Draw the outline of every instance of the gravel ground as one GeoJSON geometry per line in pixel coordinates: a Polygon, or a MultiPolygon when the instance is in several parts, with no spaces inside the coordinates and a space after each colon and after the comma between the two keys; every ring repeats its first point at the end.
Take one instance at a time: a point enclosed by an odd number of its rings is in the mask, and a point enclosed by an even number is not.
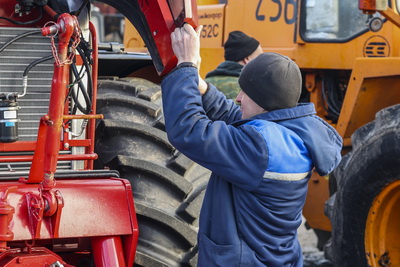
{"type": "MultiPolygon", "coordinates": [[[[332,263],[328,260],[324,258],[323,251],[319,251],[316,246],[317,244],[317,237],[312,229],[308,230],[305,227],[303,223],[302,225],[298,230],[298,234],[300,243],[302,248],[304,260],[304,267],[333,267],[332,263]]],[[[303,222],[305,221],[303,218],[303,222]]]]}

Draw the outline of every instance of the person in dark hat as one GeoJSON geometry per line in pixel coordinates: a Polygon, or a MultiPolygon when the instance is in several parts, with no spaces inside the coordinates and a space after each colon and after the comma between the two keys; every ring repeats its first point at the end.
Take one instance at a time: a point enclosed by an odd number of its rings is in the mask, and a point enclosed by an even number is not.
{"type": "Polygon", "coordinates": [[[245,65],[257,56],[263,52],[259,42],[253,38],[240,31],[232,31],[224,45],[224,55],[225,61],[218,65],[216,69],[206,74],[205,81],[211,83],[215,86],[229,98],[234,99],[240,90],[238,79],[240,72],[245,65]]]}
{"type": "Polygon", "coordinates": [[[286,266],[299,267],[303,266],[302,252],[297,236],[297,229],[301,225],[302,211],[306,198],[308,181],[314,169],[321,176],[328,175],[338,164],[341,159],[342,140],[334,128],[317,116],[312,103],[298,103],[302,87],[302,77],[298,66],[288,57],[275,53],[263,53],[244,66],[239,78],[241,90],[236,99],[238,106],[233,100],[228,99],[211,84],[201,80],[197,66],[201,61],[199,49],[201,26],[195,29],[186,23],[182,28],[178,28],[171,34],[172,48],[178,60],[178,66],[164,78],[161,85],[165,126],[169,140],[175,147],[189,158],[212,171],[206,190],[199,220],[198,245],[198,266],[286,266]]]}

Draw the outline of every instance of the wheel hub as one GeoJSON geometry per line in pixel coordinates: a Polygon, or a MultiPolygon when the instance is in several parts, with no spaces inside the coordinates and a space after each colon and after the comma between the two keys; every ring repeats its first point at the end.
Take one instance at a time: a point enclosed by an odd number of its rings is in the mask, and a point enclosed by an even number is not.
{"type": "Polygon", "coordinates": [[[400,232],[400,181],[396,181],[387,185],[374,200],[368,215],[366,226],[365,241],[366,256],[370,266],[399,266],[400,262],[399,248],[400,232]]]}

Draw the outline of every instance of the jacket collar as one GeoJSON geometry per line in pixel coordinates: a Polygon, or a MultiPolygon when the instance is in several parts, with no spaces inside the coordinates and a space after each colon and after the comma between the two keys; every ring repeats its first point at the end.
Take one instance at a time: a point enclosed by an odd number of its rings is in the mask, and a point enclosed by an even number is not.
{"type": "Polygon", "coordinates": [[[282,109],[280,109],[272,111],[259,114],[251,118],[252,119],[261,119],[271,121],[278,121],[292,119],[311,115],[316,114],[315,108],[313,103],[301,103],[297,106],[292,108],[282,109]]]}
{"type": "Polygon", "coordinates": [[[246,123],[252,120],[261,119],[261,120],[276,121],[288,120],[311,115],[316,114],[315,108],[313,103],[299,103],[298,106],[291,108],[284,109],[280,109],[272,111],[259,114],[249,119],[237,121],[238,122],[233,123],[234,126],[238,126],[246,123]]]}

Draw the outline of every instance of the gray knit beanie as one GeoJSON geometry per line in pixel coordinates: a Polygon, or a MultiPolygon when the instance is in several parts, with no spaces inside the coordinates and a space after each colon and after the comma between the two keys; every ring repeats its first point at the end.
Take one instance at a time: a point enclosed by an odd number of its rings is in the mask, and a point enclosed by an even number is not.
{"type": "Polygon", "coordinates": [[[255,102],[261,107],[269,112],[278,109],[289,108],[297,106],[298,101],[300,97],[302,86],[302,79],[300,71],[297,65],[292,60],[285,56],[275,53],[263,53],[248,63],[243,69],[239,78],[239,83],[242,90],[255,102]]]}

